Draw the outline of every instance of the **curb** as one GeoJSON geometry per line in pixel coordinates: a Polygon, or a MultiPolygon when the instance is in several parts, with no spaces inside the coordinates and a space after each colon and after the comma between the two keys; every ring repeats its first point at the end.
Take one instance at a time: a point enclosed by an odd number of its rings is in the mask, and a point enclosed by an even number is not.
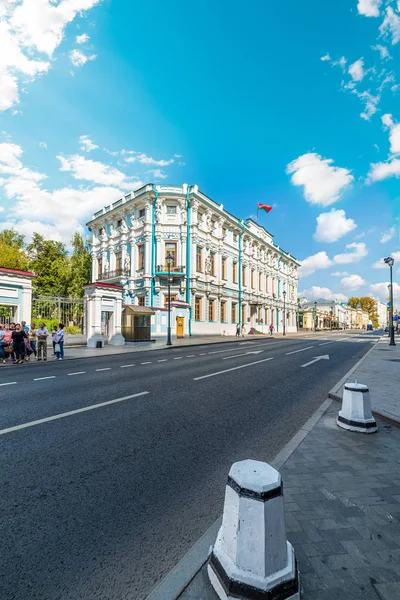
{"type": "MultiPolygon", "coordinates": [[[[206,562],[208,558],[210,548],[215,541],[217,534],[222,522],[222,516],[220,516],[203,535],[180,561],[165,577],[160,583],[146,598],[146,600],[178,600],[181,595],[187,588],[206,562]]],[[[280,470],[301,443],[312,430],[332,403],[332,399],[328,397],[270,463],[276,470],[280,470]]]]}

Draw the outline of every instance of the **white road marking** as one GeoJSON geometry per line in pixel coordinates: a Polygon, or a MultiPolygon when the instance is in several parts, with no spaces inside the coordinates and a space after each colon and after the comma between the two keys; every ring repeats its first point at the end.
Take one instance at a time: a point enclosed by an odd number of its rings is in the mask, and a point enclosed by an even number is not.
{"type": "Polygon", "coordinates": [[[85,374],[85,372],[81,371],[83,372],[79,372],[69,373],[68,376],[72,376],[76,375],[85,374]]]}
{"type": "Polygon", "coordinates": [[[187,357],[192,358],[190,357],[195,357],[195,355],[187,355],[187,357]]]}
{"type": "Polygon", "coordinates": [[[126,368],[136,366],[133,364],[130,364],[126,365],[121,365],[120,368],[126,368]]]}
{"type": "Polygon", "coordinates": [[[175,357],[174,360],[178,360],[184,358],[182,357],[175,357]]]}
{"type": "Polygon", "coordinates": [[[111,370],[111,368],[99,368],[101,369],[96,369],[96,372],[111,370]]]}
{"type": "Polygon", "coordinates": [[[13,385],[17,383],[18,382],[7,382],[9,383],[4,383],[0,384],[0,387],[3,386],[13,385]]]}
{"type": "Polygon", "coordinates": [[[311,346],[309,347],[301,348],[301,349],[286,353],[286,355],[289,355],[297,353],[304,351],[305,351],[314,347],[315,346],[311,346]]]}
{"type": "Polygon", "coordinates": [[[152,361],[147,361],[145,362],[140,363],[143,365],[150,364],[151,364],[152,361]]]}
{"type": "Polygon", "coordinates": [[[269,357],[271,358],[264,359],[250,363],[243,365],[242,365],[228,369],[222,371],[216,372],[206,375],[195,378],[192,380],[196,381],[215,376],[226,373],[232,371],[248,367],[268,361],[273,360],[273,357],[269,357]]]}
{"type": "Polygon", "coordinates": [[[169,360],[167,359],[161,359],[157,360],[157,362],[165,362],[169,360]]]}
{"type": "Polygon", "coordinates": [[[335,340],[332,340],[334,341],[325,342],[321,344],[319,344],[319,346],[323,346],[328,344],[335,343],[335,340]]]}
{"type": "Polygon", "coordinates": [[[207,354],[208,353],[200,353],[199,356],[203,356],[207,354]]]}
{"type": "Polygon", "coordinates": [[[82,408],[48,417],[34,421],[29,422],[1,430],[0,431],[0,435],[27,428],[35,426],[44,423],[56,420],[67,417],[84,412],[121,402],[134,398],[149,394],[151,392],[146,391],[138,393],[129,396],[123,397],[108,401],[82,408]]]}
{"type": "Polygon", "coordinates": [[[329,355],[321,355],[323,356],[316,357],[311,361],[305,364],[301,365],[302,368],[309,366],[321,360],[328,360],[330,359],[329,355]]]}
{"type": "Polygon", "coordinates": [[[37,381],[51,379],[56,378],[56,376],[48,376],[46,377],[35,378],[32,380],[37,381]]]}
{"type": "Polygon", "coordinates": [[[242,354],[227,357],[223,357],[222,360],[227,360],[239,357],[250,355],[256,355],[262,352],[262,350],[258,350],[260,351],[252,351],[242,354]]]}

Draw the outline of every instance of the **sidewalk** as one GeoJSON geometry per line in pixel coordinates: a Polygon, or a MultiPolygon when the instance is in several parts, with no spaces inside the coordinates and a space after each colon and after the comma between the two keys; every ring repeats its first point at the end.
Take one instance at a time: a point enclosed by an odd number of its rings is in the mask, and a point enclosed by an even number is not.
{"type": "MultiPolygon", "coordinates": [[[[287,537],[294,547],[299,566],[302,595],[302,600],[333,600],[347,598],[354,600],[400,600],[400,428],[378,419],[378,433],[373,435],[351,433],[338,428],[335,421],[340,406],[333,401],[320,420],[297,448],[280,470],[283,480],[286,515],[287,537]]],[[[180,596],[179,600],[218,600],[209,582],[204,565],[180,596]]]]}
{"type": "Polygon", "coordinates": [[[354,381],[367,385],[370,391],[372,409],[375,415],[380,415],[400,423],[400,337],[396,336],[396,346],[389,346],[389,338],[386,336],[380,339],[378,343],[374,346],[360,366],[353,371],[351,375],[339,382],[331,391],[329,396],[336,400],[342,401],[343,393],[343,387],[347,380],[354,381]]]}

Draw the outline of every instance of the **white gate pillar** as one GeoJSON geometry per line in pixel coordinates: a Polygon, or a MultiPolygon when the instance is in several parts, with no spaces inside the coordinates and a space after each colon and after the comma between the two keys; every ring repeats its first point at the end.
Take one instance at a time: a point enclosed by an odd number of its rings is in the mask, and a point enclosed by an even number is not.
{"type": "Polygon", "coordinates": [[[96,347],[99,341],[103,347],[106,340],[101,331],[101,326],[102,312],[112,313],[109,322],[108,343],[111,345],[125,345],[125,340],[121,333],[122,311],[122,302],[123,288],[117,285],[99,282],[95,282],[84,286],[87,321],[86,326],[88,347],[96,347]]]}

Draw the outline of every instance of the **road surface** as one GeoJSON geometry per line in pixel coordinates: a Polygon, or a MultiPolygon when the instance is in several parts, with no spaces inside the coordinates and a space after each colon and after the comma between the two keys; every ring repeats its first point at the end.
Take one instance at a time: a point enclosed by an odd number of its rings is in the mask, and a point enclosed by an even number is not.
{"type": "Polygon", "coordinates": [[[242,340],[222,344],[133,353],[93,359],[62,361],[1,368],[0,375],[1,510],[0,562],[0,599],[5,600],[143,600],[157,583],[176,564],[219,515],[222,509],[225,481],[232,462],[246,458],[270,461],[326,398],[329,390],[371,347],[375,334],[312,334],[290,339],[242,340]]]}

